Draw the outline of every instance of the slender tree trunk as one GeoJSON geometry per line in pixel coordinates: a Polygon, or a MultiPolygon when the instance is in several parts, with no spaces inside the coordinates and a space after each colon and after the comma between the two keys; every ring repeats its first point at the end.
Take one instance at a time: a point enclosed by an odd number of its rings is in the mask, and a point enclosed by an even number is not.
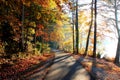
{"type": "Polygon", "coordinates": [[[75,54],[78,54],[79,52],[79,35],[78,22],[78,0],[76,0],[76,27],[75,25],[76,31],[76,47],[75,54]]]}
{"type": "Polygon", "coordinates": [[[74,13],[72,13],[72,19],[73,31],[73,55],[75,51],[74,46],[75,46],[74,41],[74,13]]]}
{"type": "Polygon", "coordinates": [[[116,54],[115,59],[115,63],[118,64],[119,64],[120,52],[120,38],[119,36],[118,42],[116,54]]]}
{"type": "Polygon", "coordinates": [[[33,53],[36,53],[36,32],[37,28],[35,26],[35,30],[34,41],[34,50],[35,52],[33,53]]]}
{"type": "Polygon", "coordinates": [[[25,45],[24,43],[25,47],[24,46],[26,52],[27,50],[28,52],[28,43],[27,45],[28,39],[28,27],[26,32],[25,39],[25,45]]]}
{"type": "Polygon", "coordinates": [[[116,27],[118,34],[118,42],[116,54],[115,59],[115,63],[118,64],[119,63],[120,53],[120,33],[118,25],[118,21],[117,10],[117,1],[115,0],[115,19],[116,27]]]}
{"type": "Polygon", "coordinates": [[[22,33],[21,37],[22,41],[22,51],[24,51],[24,4],[22,7],[22,33]]]}
{"type": "Polygon", "coordinates": [[[91,21],[88,34],[86,44],[85,53],[84,53],[86,57],[87,54],[89,42],[90,35],[92,26],[93,20],[93,0],[92,0],[91,7],[91,21]]]}
{"type": "Polygon", "coordinates": [[[94,6],[95,10],[95,14],[94,19],[95,19],[94,24],[94,39],[93,52],[93,56],[95,59],[96,55],[96,49],[97,39],[97,35],[96,37],[97,33],[97,0],[95,0],[95,5],[94,6]]]}

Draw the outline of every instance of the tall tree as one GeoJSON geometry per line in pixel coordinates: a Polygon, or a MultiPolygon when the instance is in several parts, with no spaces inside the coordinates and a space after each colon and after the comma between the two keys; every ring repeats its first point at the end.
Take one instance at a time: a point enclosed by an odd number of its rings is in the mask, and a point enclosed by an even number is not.
{"type": "Polygon", "coordinates": [[[76,0],[76,21],[75,25],[76,33],[76,45],[75,54],[78,54],[79,52],[79,35],[78,22],[78,0],[76,0]]]}
{"type": "Polygon", "coordinates": [[[95,7],[94,11],[95,9],[94,16],[94,38],[93,51],[93,57],[96,57],[96,49],[97,39],[97,35],[96,37],[97,33],[97,0],[95,0],[94,9],[95,7]]]}
{"type": "Polygon", "coordinates": [[[73,31],[73,54],[75,52],[74,45],[75,47],[74,40],[74,36],[75,38],[74,33],[75,33],[74,28],[74,12],[72,12],[72,19],[73,31]]]}
{"type": "Polygon", "coordinates": [[[88,48],[90,36],[92,26],[93,22],[93,0],[92,0],[91,7],[91,20],[89,30],[87,37],[86,46],[85,51],[84,55],[85,53],[85,57],[87,54],[88,48]]]}
{"type": "Polygon", "coordinates": [[[114,5],[115,9],[115,22],[118,35],[118,41],[116,54],[115,59],[115,63],[118,64],[119,63],[120,55],[120,33],[118,23],[118,18],[117,9],[118,11],[117,6],[117,0],[113,1],[115,2],[115,7],[114,5]]]}
{"type": "Polygon", "coordinates": [[[22,47],[22,51],[24,51],[24,4],[22,4],[22,31],[21,35],[22,47]]]}
{"type": "Polygon", "coordinates": [[[105,0],[109,3],[110,3],[114,5],[114,8],[115,12],[114,10],[115,20],[115,27],[117,31],[118,35],[118,41],[116,53],[115,60],[114,62],[117,64],[119,63],[120,57],[120,32],[118,22],[118,7],[117,2],[118,4],[120,0],[113,0],[115,1],[111,0],[105,0]]]}
{"type": "Polygon", "coordinates": [[[74,0],[72,2],[71,10],[72,12],[72,25],[73,29],[72,27],[73,34],[72,32],[73,36],[72,34],[73,44],[73,55],[75,52],[75,18],[74,20],[75,16],[75,7],[74,2],[75,4],[74,0]]]}

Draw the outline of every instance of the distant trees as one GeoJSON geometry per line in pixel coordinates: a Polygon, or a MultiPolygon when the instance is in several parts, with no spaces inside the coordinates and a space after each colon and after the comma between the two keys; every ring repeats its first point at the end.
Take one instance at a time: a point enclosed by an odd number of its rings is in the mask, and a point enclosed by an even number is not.
{"type": "Polygon", "coordinates": [[[111,21],[113,21],[113,25],[115,28],[117,32],[117,36],[118,40],[116,53],[115,57],[115,61],[114,61],[117,65],[119,63],[120,57],[120,34],[119,23],[118,18],[119,20],[118,15],[118,10],[120,9],[118,9],[120,1],[120,0],[105,0],[108,4],[112,6],[111,10],[112,8],[114,11],[113,10],[114,16],[114,18],[110,18],[111,21]]]}

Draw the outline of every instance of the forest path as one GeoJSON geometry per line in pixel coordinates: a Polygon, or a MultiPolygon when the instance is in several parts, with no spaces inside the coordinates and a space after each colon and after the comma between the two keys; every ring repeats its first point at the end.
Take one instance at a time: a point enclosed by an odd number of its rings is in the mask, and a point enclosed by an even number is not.
{"type": "Polygon", "coordinates": [[[50,68],[50,70],[46,76],[45,80],[93,80],[95,79],[91,79],[91,78],[88,72],[84,69],[80,63],[73,58],[74,57],[68,54],[69,53],[65,53],[63,52],[58,50],[54,50],[55,54],[55,56],[56,56],[53,64],[50,68]]]}

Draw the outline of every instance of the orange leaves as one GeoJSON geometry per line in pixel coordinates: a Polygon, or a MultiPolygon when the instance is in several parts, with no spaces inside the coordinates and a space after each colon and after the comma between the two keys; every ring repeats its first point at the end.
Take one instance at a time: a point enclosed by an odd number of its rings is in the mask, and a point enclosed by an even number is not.
{"type": "Polygon", "coordinates": [[[22,3],[27,6],[31,6],[30,5],[32,2],[36,4],[41,5],[43,7],[49,7],[50,1],[51,0],[22,0],[22,3]]]}
{"type": "Polygon", "coordinates": [[[27,6],[30,6],[31,2],[31,0],[22,0],[22,3],[27,6]]]}
{"type": "Polygon", "coordinates": [[[40,36],[44,39],[42,40],[48,41],[49,40],[48,36],[49,34],[45,31],[44,30],[44,26],[40,24],[38,25],[37,26],[38,29],[36,31],[36,36],[40,36]]]}
{"type": "Polygon", "coordinates": [[[36,36],[40,36],[44,34],[43,30],[44,28],[44,26],[40,24],[38,25],[37,26],[38,29],[36,31],[36,36]]]}
{"type": "Polygon", "coordinates": [[[37,30],[36,32],[36,36],[40,36],[44,34],[44,32],[40,30],[37,30]]]}
{"type": "Polygon", "coordinates": [[[53,31],[50,35],[50,40],[59,42],[63,40],[64,38],[64,34],[60,29],[58,30],[53,31]]]}
{"type": "Polygon", "coordinates": [[[40,24],[36,26],[38,27],[36,28],[40,29],[44,29],[44,26],[40,24]]]}
{"type": "Polygon", "coordinates": [[[49,3],[49,0],[34,0],[34,2],[42,6],[43,7],[48,7],[49,3]]]}
{"type": "MultiPolygon", "coordinates": [[[[8,80],[9,79],[14,80],[18,79],[21,75],[19,73],[23,72],[29,68],[33,65],[35,65],[41,62],[42,61],[47,61],[49,59],[55,57],[51,55],[54,55],[52,54],[48,54],[50,55],[47,54],[45,55],[32,55],[24,59],[18,59],[18,58],[14,60],[17,61],[13,64],[12,65],[9,63],[0,64],[1,68],[0,69],[0,76],[2,80],[8,80]]],[[[23,75],[22,76],[23,78],[23,75]]]]}
{"type": "Polygon", "coordinates": [[[43,32],[41,35],[41,37],[42,37],[44,41],[49,41],[49,36],[48,38],[49,34],[47,32],[43,32]]]}

